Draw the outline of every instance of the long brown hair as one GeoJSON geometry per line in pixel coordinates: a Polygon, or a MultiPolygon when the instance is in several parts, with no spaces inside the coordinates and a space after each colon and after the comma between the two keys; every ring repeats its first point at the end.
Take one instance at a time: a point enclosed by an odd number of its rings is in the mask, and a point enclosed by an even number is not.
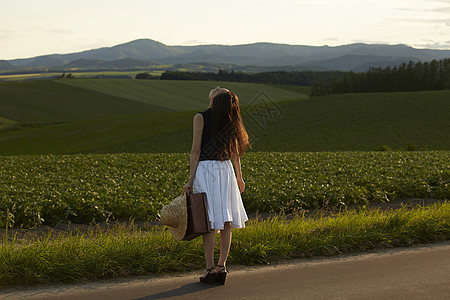
{"type": "Polygon", "coordinates": [[[219,154],[219,159],[223,160],[225,154],[229,159],[236,156],[241,157],[244,153],[248,146],[250,146],[248,136],[243,124],[240,112],[239,104],[239,100],[237,96],[234,92],[229,91],[220,93],[214,97],[212,108],[212,139],[215,148],[219,154]]]}

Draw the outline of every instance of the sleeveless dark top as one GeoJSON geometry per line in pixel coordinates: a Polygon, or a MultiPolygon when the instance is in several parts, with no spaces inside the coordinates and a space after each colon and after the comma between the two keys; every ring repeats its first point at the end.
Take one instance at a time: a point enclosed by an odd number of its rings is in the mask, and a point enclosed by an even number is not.
{"type": "MultiPolygon", "coordinates": [[[[199,161],[210,160],[220,160],[219,153],[213,144],[212,135],[212,123],[211,114],[212,116],[211,108],[208,108],[206,111],[200,112],[202,114],[204,122],[203,133],[202,131],[201,151],[199,161]]],[[[228,160],[226,153],[223,153],[222,158],[224,160],[228,160]]]]}

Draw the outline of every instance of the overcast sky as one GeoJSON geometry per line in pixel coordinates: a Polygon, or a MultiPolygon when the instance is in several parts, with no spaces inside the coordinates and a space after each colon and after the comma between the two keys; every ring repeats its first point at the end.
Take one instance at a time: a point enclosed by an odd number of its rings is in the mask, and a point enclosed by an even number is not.
{"type": "Polygon", "coordinates": [[[359,42],[370,43],[404,44],[419,48],[450,49],[450,0],[229,0],[225,1],[205,0],[71,0],[0,0],[0,59],[8,59],[29,57],[46,54],[75,52],[124,43],[139,38],[149,38],[170,45],[225,44],[231,45],[259,42],[270,42],[303,45],[339,45],[359,42]]]}

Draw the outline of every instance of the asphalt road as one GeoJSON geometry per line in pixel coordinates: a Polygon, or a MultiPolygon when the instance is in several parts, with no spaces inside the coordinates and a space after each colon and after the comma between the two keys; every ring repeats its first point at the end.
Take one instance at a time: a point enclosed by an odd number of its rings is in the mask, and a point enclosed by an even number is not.
{"type": "Polygon", "coordinates": [[[237,267],[230,267],[230,273],[225,286],[214,286],[198,283],[198,273],[185,274],[181,276],[161,278],[143,278],[131,280],[107,281],[78,285],[41,287],[24,290],[8,290],[0,292],[0,299],[93,299],[97,300],[104,299],[409,299],[450,299],[450,242],[408,248],[394,249],[356,255],[349,255],[331,258],[292,261],[271,266],[249,268],[237,267]]]}

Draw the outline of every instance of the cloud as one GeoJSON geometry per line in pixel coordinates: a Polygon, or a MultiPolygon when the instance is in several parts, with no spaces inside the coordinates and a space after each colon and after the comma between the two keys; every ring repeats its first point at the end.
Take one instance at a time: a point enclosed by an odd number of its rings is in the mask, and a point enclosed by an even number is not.
{"type": "Polygon", "coordinates": [[[394,19],[390,19],[391,21],[400,22],[413,23],[432,24],[444,24],[448,26],[449,26],[450,22],[450,18],[396,18],[394,19]]]}
{"type": "Polygon", "coordinates": [[[10,30],[4,29],[0,29],[0,39],[6,39],[14,36],[14,32],[10,30]]]}
{"type": "Polygon", "coordinates": [[[55,34],[69,35],[73,35],[76,34],[72,31],[67,29],[55,28],[42,28],[42,30],[48,33],[55,34]]]}
{"type": "Polygon", "coordinates": [[[352,38],[351,43],[355,43],[372,44],[392,44],[387,42],[386,41],[376,40],[359,39],[353,39],[352,38]]]}
{"type": "Polygon", "coordinates": [[[397,8],[394,10],[403,11],[423,11],[423,9],[419,9],[407,8],[401,7],[403,8],[397,8]]]}
{"type": "Polygon", "coordinates": [[[331,38],[327,38],[323,40],[326,41],[339,42],[340,40],[339,39],[334,37],[329,37],[331,38]]]}
{"type": "Polygon", "coordinates": [[[205,44],[207,43],[201,40],[193,39],[194,40],[189,40],[182,43],[180,44],[185,45],[196,45],[205,44]]]}
{"type": "Polygon", "coordinates": [[[440,50],[446,49],[450,49],[450,41],[442,42],[436,42],[429,40],[421,40],[429,43],[420,44],[416,44],[413,46],[419,48],[438,49],[442,49],[440,50]]]}
{"type": "Polygon", "coordinates": [[[424,3],[424,7],[418,8],[419,7],[412,8],[414,7],[397,7],[396,10],[399,11],[409,12],[422,13],[426,13],[424,12],[431,13],[429,12],[436,14],[446,15],[450,14],[450,0],[448,1],[432,1],[430,2],[435,2],[447,4],[447,6],[436,7],[434,8],[430,8],[429,1],[424,1],[427,3],[424,3]]]}
{"type": "Polygon", "coordinates": [[[39,27],[27,28],[2,29],[0,29],[0,39],[13,38],[29,38],[43,33],[45,34],[68,35],[72,36],[76,34],[72,31],[67,29],[57,28],[48,28],[37,26],[39,27]]]}
{"type": "Polygon", "coordinates": [[[416,5],[420,5],[419,7],[415,6],[407,7],[397,7],[396,10],[403,12],[401,17],[387,19],[387,21],[422,24],[443,25],[450,26],[450,18],[447,17],[450,13],[450,0],[436,0],[426,1],[421,0],[414,2],[416,5]],[[430,6],[430,2],[433,2],[448,5],[438,7],[434,5],[430,6]]]}
{"type": "Polygon", "coordinates": [[[442,8],[429,9],[425,10],[428,11],[433,12],[446,14],[450,14],[450,7],[440,7],[442,8]]]}
{"type": "Polygon", "coordinates": [[[441,3],[450,4],[450,0],[432,0],[429,2],[434,2],[441,3]]]}

